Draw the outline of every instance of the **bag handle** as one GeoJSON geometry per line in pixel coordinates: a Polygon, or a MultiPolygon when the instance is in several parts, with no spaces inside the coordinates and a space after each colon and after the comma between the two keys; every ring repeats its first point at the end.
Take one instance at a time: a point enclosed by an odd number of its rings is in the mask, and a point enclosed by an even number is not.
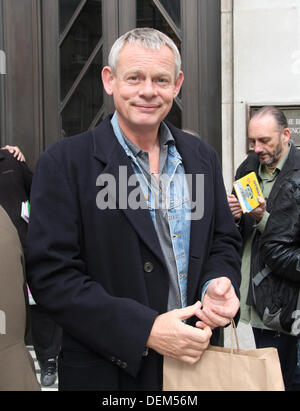
{"type": "Polygon", "coordinates": [[[231,319],[231,354],[233,354],[234,347],[232,346],[234,345],[233,338],[233,334],[235,335],[235,339],[236,345],[238,351],[240,350],[239,345],[237,330],[236,325],[233,319],[231,319]]]}

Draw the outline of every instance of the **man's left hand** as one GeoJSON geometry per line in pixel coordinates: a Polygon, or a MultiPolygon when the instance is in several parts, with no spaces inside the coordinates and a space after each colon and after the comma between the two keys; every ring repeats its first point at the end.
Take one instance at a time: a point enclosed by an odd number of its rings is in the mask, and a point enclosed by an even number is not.
{"type": "Polygon", "coordinates": [[[263,217],[266,211],[266,202],[263,198],[259,196],[258,198],[259,204],[259,206],[251,211],[249,214],[255,218],[258,223],[263,217]]]}
{"type": "Polygon", "coordinates": [[[239,301],[231,284],[231,281],[226,277],[220,277],[211,281],[205,293],[203,300],[203,307],[198,316],[200,320],[196,324],[197,327],[202,328],[207,325],[213,329],[220,326],[223,327],[230,323],[232,318],[236,315],[240,305],[239,301]]]}

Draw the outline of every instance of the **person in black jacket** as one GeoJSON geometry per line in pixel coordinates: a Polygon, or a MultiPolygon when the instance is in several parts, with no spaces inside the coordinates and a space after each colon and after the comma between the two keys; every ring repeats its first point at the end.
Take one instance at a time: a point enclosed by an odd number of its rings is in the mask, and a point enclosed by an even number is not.
{"type": "Polygon", "coordinates": [[[260,257],[259,248],[261,235],[264,231],[267,222],[276,201],[276,195],[280,187],[285,184],[289,176],[296,170],[300,169],[300,153],[290,141],[290,132],[286,118],[280,109],[270,106],[266,106],[255,112],[249,123],[248,130],[248,136],[253,149],[237,170],[235,180],[240,178],[253,171],[256,173],[263,192],[264,199],[260,197],[260,206],[248,214],[243,214],[237,198],[232,194],[228,195],[228,199],[231,210],[242,235],[243,241],[242,270],[241,299],[241,313],[240,320],[245,323],[251,323],[257,347],[275,346],[278,350],[286,390],[290,390],[297,361],[297,342],[296,337],[271,330],[263,323],[256,310],[252,290],[252,279],[260,270],[260,257]]]}
{"type": "MultiPolygon", "coordinates": [[[[266,265],[278,276],[284,279],[294,291],[296,304],[292,309],[291,316],[294,319],[292,332],[298,336],[298,349],[299,351],[300,333],[300,237],[300,170],[293,173],[279,191],[276,197],[276,201],[268,221],[261,239],[261,251],[262,257],[266,265]]],[[[298,351],[298,366],[295,371],[295,375],[293,381],[293,389],[300,391],[300,370],[299,357],[300,353],[298,351]]]]}
{"type": "MultiPolygon", "coordinates": [[[[26,240],[28,224],[21,215],[21,210],[22,202],[29,200],[33,174],[26,164],[25,159],[19,148],[15,146],[5,146],[0,152],[0,203],[11,219],[18,232],[24,252],[26,251],[26,240]]],[[[47,314],[43,308],[33,303],[30,310],[30,315],[31,333],[32,341],[41,370],[41,381],[42,385],[47,386],[54,384],[56,377],[56,359],[60,350],[61,336],[61,329],[47,314]]]]}
{"type": "Polygon", "coordinates": [[[23,249],[25,249],[27,228],[27,223],[21,216],[21,208],[22,202],[28,200],[30,196],[30,191],[32,179],[32,173],[25,162],[26,161],[18,161],[25,158],[18,157],[20,152],[17,147],[5,146],[7,147],[0,150],[0,203],[10,217],[18,232],[23,249]],[[15,159],[14,155],[10,151],[14,152],[17,156],[15,159]]]}

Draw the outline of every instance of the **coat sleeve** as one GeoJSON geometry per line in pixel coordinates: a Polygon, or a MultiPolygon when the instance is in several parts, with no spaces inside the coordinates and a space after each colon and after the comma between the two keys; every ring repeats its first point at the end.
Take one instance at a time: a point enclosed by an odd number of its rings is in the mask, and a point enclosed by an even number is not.
{"type": "Polygon", "coordinates": [[[64,331],[88,350],[91,350],[109,361],[114,362],[118,359],[123,365],[124,371],[133,376],[137,375],[141,364],[143,352],[154,321],[158,313],[134,300],[112,296],[97,282],[93,280],[87,271],[81,248],[81,235],[82,223],[76,194],[71,189],[62,166],[53,155],[46,152],[40,158],[36,166],[33,181],[31,195],[31,213],[28,231],[26,259],[28,282],[36,302],[45,308],[57,323],[61,325],[64,331]]]}
{"type": "Polygon", "coordinates": [[[290,280],[300,283],[300,193],[300,185],[290,181],[282,187],[277,197],[263,234],[261,238],[261,245],[260,249],[263,260],[275,273],[290,280]]]}

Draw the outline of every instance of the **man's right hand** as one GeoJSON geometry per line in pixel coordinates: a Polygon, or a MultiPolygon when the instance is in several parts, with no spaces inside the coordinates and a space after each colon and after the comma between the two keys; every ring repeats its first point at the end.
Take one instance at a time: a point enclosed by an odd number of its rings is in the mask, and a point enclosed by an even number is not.
{"type": "Polygon", "coordinates": [[[158,316],[154,322],[150,335],[147,342],[147,347],[151,348],[162,355],[171,357],[190,364],[196,363],[208,346],[212,332],[210,327],[206,326],[202,329],[197,328],[186,324],[182,321],[193,316],[198,316],[202,304],[198,301],[196,304],[180,309],[176,309],[158,316]]]}
{"type": "Polygon", "coordinates": [[[230,209],[235,220],[237,220],[241,218],[243,211],[242,213],[242,209],[238,200],[233,194],[232,194],[227,195],[227,196],[230,209]]]}

